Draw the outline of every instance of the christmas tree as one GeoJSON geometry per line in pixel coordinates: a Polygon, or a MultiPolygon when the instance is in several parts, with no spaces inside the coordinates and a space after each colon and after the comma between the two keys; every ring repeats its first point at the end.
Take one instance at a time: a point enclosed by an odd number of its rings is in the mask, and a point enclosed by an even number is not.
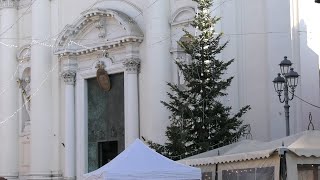
{"type": "Polygon", "coordinates": [[[198,3],[198,12],[194,20],[191,24],[199,33],[197,35],[193,35],[189,32],[185,30],[185,38],[189,40],[178,43],[192,59],[190,63],[178,61],[176,63],[185,78],[185,88],[173,83],[168,83],[172,91],[167,93],[170,99],[170,102],[161,102],[171,111],[170,124],[167,128],[166,133],[168,140],[167,144],[161,145],[151,142],[148,143],[159,152],[168,157],[175,160],[198,153],[210,150],[214,147],[222,146],[230,143],[239,138],[244,132],[247,126],[243,124],[241,117],[250,109],[250,105],[242,108],[236,113],[232,115],[230,106],[226,106],[220,101],[222,97],[227,95],[226,89],[230,86],[233,77],[225,78],[225,73],[228,67],[234,60],[225,61],[217,59],[217,55],[226,47],[227,43],[219,43],[222,37],[222,33],[216,33],[214,27],[220,18],[215,17],[211,17],[209,9],[212,5],[212,0],[192,0],[198,3]]]}

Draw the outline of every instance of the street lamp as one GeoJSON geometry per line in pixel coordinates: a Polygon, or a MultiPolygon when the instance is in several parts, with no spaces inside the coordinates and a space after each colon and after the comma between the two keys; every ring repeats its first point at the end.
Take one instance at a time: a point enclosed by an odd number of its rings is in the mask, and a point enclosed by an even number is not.
{"type": "Polygon", "coordinates": [[[289,61],[285,55],[283,62],[282,60],[280,64],[279,63],[281,73],[278,73],[278,75],[273,81],[275,90],[278,95],[280,103],[285,103],[284,108],[285,112],[286,128],[286,136],[290,136],[289,116],[289,110],[290,106],[289,106],[288,102],[294,98],[295,87],[296,88],[297,87],[299,74],[296,72],[294,70],[291,66],[292,64],[290,60],[289,61]],[[289,87],[290,89],[291,97],[289,97],[289,87]],[[284,97],[282,100],[282,92],[284,92],[284,97]]]}

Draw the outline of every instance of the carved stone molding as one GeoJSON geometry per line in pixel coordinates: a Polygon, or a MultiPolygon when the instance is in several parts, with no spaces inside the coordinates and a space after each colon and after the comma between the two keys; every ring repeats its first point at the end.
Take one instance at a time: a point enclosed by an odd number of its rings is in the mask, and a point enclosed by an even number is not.
{"type": "Polygon", "coordinates": [[[0,9],[3,8],[17,8],[18,6],[18,4],[19,0],[0,0],[0,9]]]}
{"type": "Polygon", "coordinates": [[[61,73],[61,77],[63,78],[65,83],[68,85],[74,85],[75,83],[76,77],[75,79],[76,75],[76,71],[68,70],[65,71],[61,73]]]}
{"type": "Polygon", "coordinates": [[[100,34],[99,32],[98,37],[102,39],[106,37],[106,21],[105,17],[100,17],[99,20],[96,21],[96,28],[99,30],[100,34]]]}
{"type": "Polygon", "coordinates": [[[123,64],[125,67],[126,72],[129,73],[138,73],[138,71],[140,67],[140,60],[135,58],[130,58],[132,59],[128,59],[123,62],[123,64]]]}
{"type": "MultiPolygon", "coordinates": [[[[19,10],[22,9],[30,7],[32,4],[33,0],[19,0],[19,2],[17,6],[17,7],[19,10]]],[[[31,7],[30,9],[25,12],[31,13],[31,7]]]]}
{"type": "Polygon", "coordinates": [[[17,53],[17,59],[19,62],[20,63],[24,63],[29,61],[31,56],[31,45],[29,44],[25,44],[27,45],[22,46],[18,52],[17,53]]]}
{"type": "Polygon", "coordinates": [[[95,68],[98,69],[104,69],[106,66],[104,62],[102,61],[98,61],[96,64],[95,68]]]}
{"type": "Polygon", "coordinates": [[[124,13],[108,9],[90,9],[92,10],[83,12],[81,18],[72,24],[67,25],[62,31],[57,39],[55,46],[56,46],[54,53],[60,56],[75,55],[84,55],[94,53],[98,51],[104,51],[109,50],[114,48],[115,49],[137,43],[140,44],[144,38],[143,33],[140,28],[136,23],[129,23],[128,20],[129,17],[124,13]],[[84,33],[86,33],[88,28],[92,26],[98,29],[98,33],[95,34],[101,39],[96,42],[92,43],[88,43],[77,40],[74,40],[78,37],[83,37],[84,33]],[[115,35],[108,37],[107,29],[111,22],[116,21],[119,26],[119,31],[114,33],[115,35]]]}

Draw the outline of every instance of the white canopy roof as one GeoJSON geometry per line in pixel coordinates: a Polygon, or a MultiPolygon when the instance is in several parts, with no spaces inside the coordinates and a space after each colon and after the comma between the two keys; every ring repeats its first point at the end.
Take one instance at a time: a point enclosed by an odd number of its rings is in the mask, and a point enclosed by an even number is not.
{"type": "Polygon", "coordinates": [[[256,159],[267,158],[281,147],[285,148],[299,156],[304,156],[309,157],[311,156],[320,157],[320,131],[315,130],[313,131],[306,131],[293,135],[280,139],[269,142],[262,142],[250,140],[246,140],[239,142],[226,146],[210,151],[197,155],[178,161],[184,164],[196,166],[199,165],[205,165],[232,162],[250,160],[256,159]],[[218,156],[218,151],[220,152],[218,156]]]}
{"type": "Polygon", "coordinates": [[[201,170],[198,168],[190,167],[171,160],[159,154],[152,149],[151,149],[138,139],[125,150],[110,162],[99,169],[90,173],[84,175],[84,179],[89,180],[130,180],[146,179],[163,180],[197,180],[201,179],[201,170]]]}
{"type": "Polygon", "coordinates": [[[311,157],[310,156],[320,157],[320,131],[315,130],[313,131],[307,131],[303,133],[303,135],[296,139],[292,144],[288,145],[288,150],[289,150],[299,156],[311,157]]]}

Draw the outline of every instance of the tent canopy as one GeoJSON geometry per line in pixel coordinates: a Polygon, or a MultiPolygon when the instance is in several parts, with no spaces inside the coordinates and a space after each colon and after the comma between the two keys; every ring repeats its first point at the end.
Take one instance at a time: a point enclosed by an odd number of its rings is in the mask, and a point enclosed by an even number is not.
{"type": "Polygon", "coordinates": [[[110,162],[97,170],[90,173],[84,175],[86,180],[92,179],[109,180],[115,180],[119,179],[124,180],[128,179],[132,180],[143,179],[168,180],[172,179],[181,180],[201,179],[201,170],[198,168],[190,167],[171,160],[159,154],[152,149],[151,149],[138,139],[125,150],[110,162]]]}
{"type": "Polygon", "coordinates": [[[291,152],[299,156],[311,157],[310,156],[320,157],[320,131],[314,130],[312,131],[306,131],[293,135],[276,140],[268,142],[263,142],[251,140],[245,140],[210,151],[193,156],[179,161],[181,163],[194,166],[205,165],[224,163],[240,161],[259,159],[263,158],[267,158],[281,147],[286,149],[291,152]]]}

